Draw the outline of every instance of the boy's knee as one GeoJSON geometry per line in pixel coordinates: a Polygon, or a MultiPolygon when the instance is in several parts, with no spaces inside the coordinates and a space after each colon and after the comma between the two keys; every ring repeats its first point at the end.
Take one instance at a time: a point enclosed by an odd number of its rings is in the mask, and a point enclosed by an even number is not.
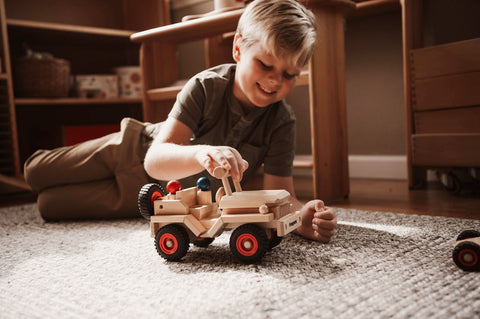
{"type": "Polygon", "coordinates": [[[28,158],[24,165],[24,176],[26,181],[32,188],[35,192],[39,192],[39,185],[41,181],[45,178],[43,171],[44,166],[41,161],[42,155],[47,151],[43,150],[38,150],[32,155],[28,158]]]}
{"type": "Polygon", "coordinates": [[[45,221],[56,221],[61,219],[66,216],[60,216],[58,209],[58,203],[56,203],[55,196],[51,196],[48,191],[44,191],[39,193],[37,199],[37,206],[41,216],[45,221]]]}

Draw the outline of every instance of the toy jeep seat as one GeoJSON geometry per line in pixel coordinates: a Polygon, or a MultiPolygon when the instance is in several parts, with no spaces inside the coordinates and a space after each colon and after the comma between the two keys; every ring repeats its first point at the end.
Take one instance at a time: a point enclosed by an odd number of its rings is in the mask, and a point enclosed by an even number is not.
{"type": "MultiPolygon", "coordinates": [[[[289,199],[290,195],[286,190],[261,190],[257,191],[245,191],[232,193],[232,195],[222,197],[218,207],[226,214],[241,213],[260,213],[265,214],[271,212],[271,208],[286,205],[290,205],[289,199]]],[[[278,215],[276,218],[283,217],[278,215]]]]}

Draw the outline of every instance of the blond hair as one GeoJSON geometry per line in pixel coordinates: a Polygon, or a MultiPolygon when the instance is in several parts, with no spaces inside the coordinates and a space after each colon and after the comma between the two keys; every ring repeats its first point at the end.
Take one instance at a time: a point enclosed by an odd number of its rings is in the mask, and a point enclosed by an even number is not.
{"type": "Polygon", "coordinates": [[[256,43],[263,45],[267,52],[277,57],[288,57],[293,58],[296,63],[306,64],[312,55],[316,39],[316,26],[315,17],[312,12],[308,10],[296,0],[256,0],[248,4],[244,12],[240,18],[236,32],[241,35],[241,39],[242,43],[249,47],[256,43]]]}

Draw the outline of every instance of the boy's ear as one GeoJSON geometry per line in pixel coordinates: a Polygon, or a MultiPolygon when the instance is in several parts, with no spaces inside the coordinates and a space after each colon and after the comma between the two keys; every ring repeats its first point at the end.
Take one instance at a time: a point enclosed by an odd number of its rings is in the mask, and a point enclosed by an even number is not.
{"type": "Polygon", "coordinates": [[[236,33],[234,38],[232,51],[232,55],[235,62],[239,62],[240,60],[240,55],[241,39],[241,35],[237,33],[236,33]]]}

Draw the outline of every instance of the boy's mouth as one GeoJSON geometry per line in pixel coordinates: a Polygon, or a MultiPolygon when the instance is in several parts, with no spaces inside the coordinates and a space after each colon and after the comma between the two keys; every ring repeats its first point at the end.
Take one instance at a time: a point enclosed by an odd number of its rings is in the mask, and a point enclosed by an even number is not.
{"type": "Polygon", "coordinates": [[[261,84],[257,82],[257,86],[261,89],[260,90],[269,95],[271,95],[275,93],[275,91],[271,91],[262,86],[261,84]]]}

